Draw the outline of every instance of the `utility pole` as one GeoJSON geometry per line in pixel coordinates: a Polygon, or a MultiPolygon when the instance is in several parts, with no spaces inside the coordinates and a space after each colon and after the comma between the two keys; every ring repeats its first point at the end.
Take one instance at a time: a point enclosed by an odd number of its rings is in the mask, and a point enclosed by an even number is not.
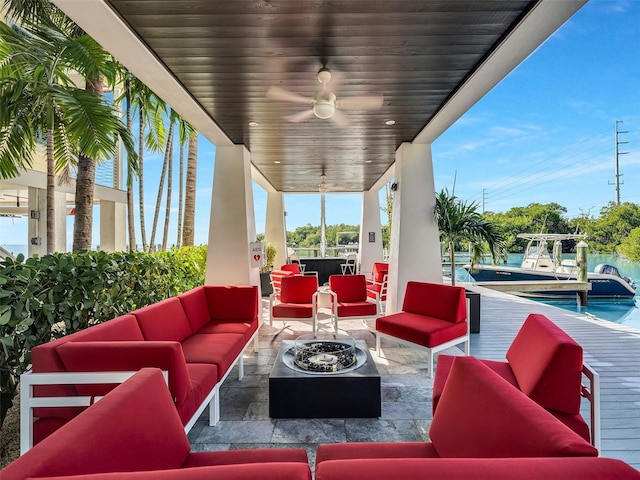
{"type": "Polygon", "coordinates": [[[486,213],[485,212],[486,196],[487,198],[486,190],[487,189],[483,188],[482,193],[482,214],[486,213]]]}
{"type": "Polygon", "coordinates": [[[622,175],[619,170],[619,156],[622,155],[630,153],[628,152],[619,152],[619,145],[623,144],[627,144],[630,142],[623,142],[619,141],[619,134],[630,133],[627,131],[618,131],[619,124],[624,122],[616,120],[615,125],[615,182],[613,183],[609,182],[610,185],[615,185],[616,197],[616,205],[620,206],[620,185],[625,183],[620,181],[620,178],[622,175]]]}

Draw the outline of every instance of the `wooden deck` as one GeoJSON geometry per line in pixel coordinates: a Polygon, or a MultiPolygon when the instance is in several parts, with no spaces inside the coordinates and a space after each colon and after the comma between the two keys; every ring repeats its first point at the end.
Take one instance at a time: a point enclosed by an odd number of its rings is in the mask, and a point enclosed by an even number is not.
{"type": "MultiPolygon", "coordinates": [[[[478,357],[502,360],[513,338],[529,313],[541,313],[547,316],[583,346],[585,361],[599,373],[601,385],[601,456],[622,459],[640,470],[640,331],[605,321],[594,320],[582,315],[526,299],[484,288],[469,285],[468,288],[482,293],[481,302],[481,332],[471,336],[471,354],[478,357]]],[[[587,420],[589,416],[586,403],[583,407],[583,415],[587,420]]]]}

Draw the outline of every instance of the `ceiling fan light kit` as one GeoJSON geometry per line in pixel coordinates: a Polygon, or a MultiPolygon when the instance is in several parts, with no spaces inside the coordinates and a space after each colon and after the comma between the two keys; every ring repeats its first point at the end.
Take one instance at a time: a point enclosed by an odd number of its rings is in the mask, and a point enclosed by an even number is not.
{"type": "Polygon", "coordinates": [[[318,71],[317,78],[323,87],[310,98],[305,97],[278,87],[271,87],[266,91],[266,96],[277,100],[311,104],[311,109],[283,117],[289,121],[295,123],[303,121],[314,115],[320,119],[331,119],[334,124],[341,127],[349,125],[349,117],[340,110],[376,110],[381,108],[383,103],[383,96],[371,96],[349,97],[338,100],[335,94],[329,90],[328,85],[332,78],[331,72],[328,68],[324,67],[318,71]]]}
{"type": "Polygon", "coordinates": [[[315,116],[321,119],[327,119],[332,117],[335,112],[335,105],[336,97],[333,93],[329,93],[328,98],[323,95],[322,96],[322,92],[318,92],[314,97],[313,102],[313,112],[315,116]]]}

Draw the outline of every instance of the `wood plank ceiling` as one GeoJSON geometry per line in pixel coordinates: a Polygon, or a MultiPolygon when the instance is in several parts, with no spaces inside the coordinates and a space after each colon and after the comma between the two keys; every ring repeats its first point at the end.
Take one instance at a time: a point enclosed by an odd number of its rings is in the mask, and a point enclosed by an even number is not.
{"type": "Polygon", "coordinates": [[[151,49],[234,143],[247,145],[252,162],[276,189],[285,192],[316,192],[323,173],[332,191],[359,192],[369,189],[394,162],[395,151],[401,142],[411,142],[461,84],[537,2],[525,0],[383,0],[334,1],[320,0],[109,0],[110,5],[151,49]],[[292,103],[265,97],[268,87],[277,86],[308,98],[321,88],[316,74],[324,64],[341,80],[333,88],[338,97],[384,95],[383,107],[375,111],[348,111],[350,125],[342,127],[313,116],[300,123],[290,123],[282,117],[311,108],[311,104],[292,103]]]}

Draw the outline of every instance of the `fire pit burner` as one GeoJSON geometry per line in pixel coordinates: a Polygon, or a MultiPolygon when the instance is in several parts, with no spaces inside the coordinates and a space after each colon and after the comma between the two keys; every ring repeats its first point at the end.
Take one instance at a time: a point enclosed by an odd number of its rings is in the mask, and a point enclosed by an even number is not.
{"type": "Polygon", "coordinates": [[[308,335],[297,338],[293,346],[286,351],[283,356],[283,361],[288,367],[301,372],[315,374],[328,374],[345,373],[361,366],[366,360],[366,354],[357,346],[352,338],[346,336],[329,340],[318,339],[308,335]]]}

